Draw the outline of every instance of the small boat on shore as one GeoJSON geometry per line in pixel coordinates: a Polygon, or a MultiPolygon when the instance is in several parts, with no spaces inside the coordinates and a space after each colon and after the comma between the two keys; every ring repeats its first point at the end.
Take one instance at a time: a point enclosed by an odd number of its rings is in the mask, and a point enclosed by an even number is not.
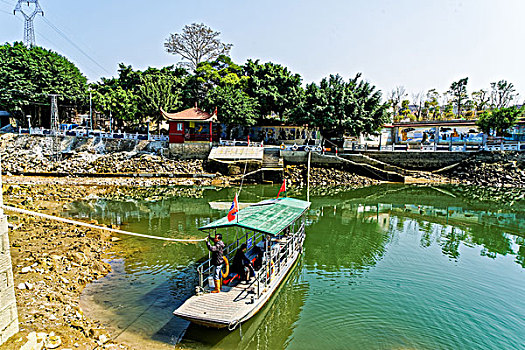
{"type": "Polygon", "coordinates": [[[302,251],[305,236],[306,212],[310,206],[310,202],[289,198],[279,198],[260,202],[240,210],[235,221],[229,221],[225,216],[198,229],[213,235],[223,229],[230,231],[234,236],[233,243],[226,246],[224,253],[225,257],[233,257],[242,244],[247,244],[246,257],[255,263],[255,275],[243,284],[240,280],[240,276],[233,272],[223,277],[223,284],[221,293],[211,293],[213,288],[210,283],[213,268],[210,258],[198,266],[199,283],[196,287],[196,293],[172,313],[177,316],[197,324],[217,328],[227,328],[231,331],[257,313],[268,301],[295,265],[302,251]]]}

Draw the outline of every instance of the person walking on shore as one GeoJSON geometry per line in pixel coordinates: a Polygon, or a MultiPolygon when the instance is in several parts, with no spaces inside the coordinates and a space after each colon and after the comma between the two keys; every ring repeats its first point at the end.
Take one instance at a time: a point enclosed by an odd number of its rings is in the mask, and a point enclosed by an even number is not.
{"type": "Polygon", "coordinates": [[[214,284],[215,282],[215,288],[211,293],[219,293],[221,290],[221,279],[222,267],[224,263],[223,253],[224,251],[225,245],[222,240],[222,234],[215,234],[215,237],[213,238],[214,246],[209,241],[213,239],[208,235],[208,241],[206,241],[207,247],[212,253],[211,264],[214,266],[212,270],[213,274],[214,284]]]}

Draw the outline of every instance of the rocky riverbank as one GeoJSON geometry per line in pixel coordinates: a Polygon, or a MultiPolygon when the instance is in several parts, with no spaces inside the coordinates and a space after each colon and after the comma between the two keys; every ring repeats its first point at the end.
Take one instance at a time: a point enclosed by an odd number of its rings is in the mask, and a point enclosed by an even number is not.
{"type": "MultiPolygon", "coordinates": [[[[374,185],[380,183],[380,181],[341,170],[332,168],[312,167],[310,170],[310,187],[334,186],[357,187],[362,187],[374,185]]],[[[287,165],[285,171],[285,176],[289,181],[291,186],[298,187],[305,187],[307,184],[307,169],[306,165],[287,165]]]]}
{"type": "Polygon", "coordinates": [[[487,152],[474,155],[470,158],[462,162],[455,167],[447,171],[443,172],[444,176],[448,177],[451,181],[467,185],[474,185],[488,187],[506,187],[525,188],[525,153],[511,152],[499,152],[489,153],[487,152]]]}
{"type": "MultiPolygon", "coordinates": [[[[19,349],[30,340],[35,344],[41,339],[52,340],[52,346],[60,344],[60,348],[81,349],[92,349],[97,347],[118,349],[127,347],[111,342],[112,335],[96,322],[85,317],[79,306],[80,293],[86,284],[103,276],[109,272],[110,268],[103,260],[104,252],[111,247],[118,238],[112,237],[107,232],[54,222],[19,214],[9,213],[11,253],[20,326],[20,332],[11,338],[3,347],[7,349],[19,349]]],[[[49,184],[37,186],[6,183],[4,187],[4,200],[6,204],[50,214],[59,214],[63,205],[69,202],[83,198],[93,194],[106,192],[108,189],[79,186],[64,187],[49,184]]]]}

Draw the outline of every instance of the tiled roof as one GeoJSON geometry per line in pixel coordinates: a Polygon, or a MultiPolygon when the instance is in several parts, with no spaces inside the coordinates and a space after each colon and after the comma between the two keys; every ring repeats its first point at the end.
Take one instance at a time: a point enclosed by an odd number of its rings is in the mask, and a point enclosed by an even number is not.
{"type": "Polygon", "coordinates": [[[161,107],[161,112],[164,118],[168,120],[179,121],[216,121],[216,114],[212,115],[202,110],[197,107],[193,107],[177,113],[166,113],[161,107]]]}

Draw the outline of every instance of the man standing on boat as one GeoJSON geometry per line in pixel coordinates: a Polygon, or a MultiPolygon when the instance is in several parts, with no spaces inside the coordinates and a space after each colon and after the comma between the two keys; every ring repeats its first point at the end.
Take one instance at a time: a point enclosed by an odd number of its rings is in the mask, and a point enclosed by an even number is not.
{"type": "Polygon", "coordinates": [[[209,239],[206,243],[208,248],[212,253],[211,262],[213,266],[212,271],[215,285],[215,289],[211,293],[219,293],[221,290],[221,281],[222,267],[224,263],[224,259],[223,254],[225,246],[222,240],[222,234],[215,234],[215,238],[213,239],[214,245],[213,245],[208,241],[212,239],[209,235],[208,237],[209,239]]]}

